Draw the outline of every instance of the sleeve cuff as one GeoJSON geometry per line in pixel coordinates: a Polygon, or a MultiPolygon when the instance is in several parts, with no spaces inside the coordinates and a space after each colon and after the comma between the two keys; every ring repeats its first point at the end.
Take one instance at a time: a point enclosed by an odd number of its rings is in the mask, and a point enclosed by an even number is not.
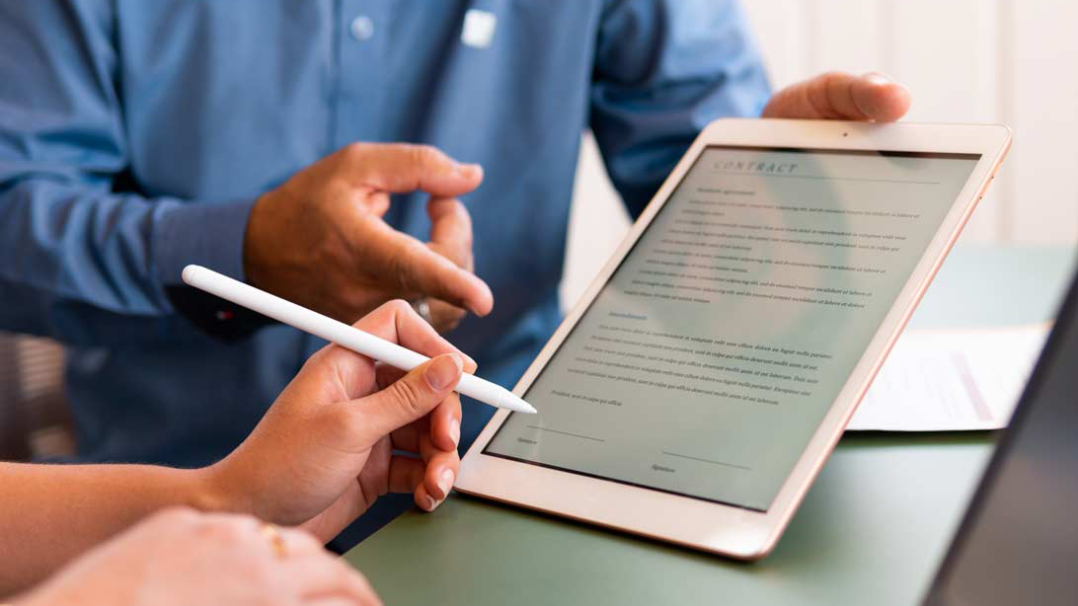
{"type": "Polygon", "coordinates": [[[164,204],[155,221],[154,262],[161,283],[165,288],[182,284],[182,270],[188,264],[199,264],[238,280],[244,280],[243,261],[243,243],[248,218],[255,199],[222,203],[164,204]]]}

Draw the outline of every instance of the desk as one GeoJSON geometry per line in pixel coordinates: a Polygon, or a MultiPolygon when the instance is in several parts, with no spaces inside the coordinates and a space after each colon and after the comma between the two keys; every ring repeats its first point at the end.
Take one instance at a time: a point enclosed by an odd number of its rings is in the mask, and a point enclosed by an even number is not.
{"type": "MultiPolygon", "coordinates": [[[[988,433],[912,434],[851,434],[841,440],[773,554],[757,564],[741,563],[459,495],[452,496],[433,514],[408,512],[343,557],[364,572],[388,604],[798,604],[915,605],[931,580],[990,455],[994,436],[988,433]]],[[[919,327],[967,327],[1035,322],[1051,317],[1069,279],[1073,250],[1069,248],[963,248],[954,250],[911,323],[919,327]]]]}

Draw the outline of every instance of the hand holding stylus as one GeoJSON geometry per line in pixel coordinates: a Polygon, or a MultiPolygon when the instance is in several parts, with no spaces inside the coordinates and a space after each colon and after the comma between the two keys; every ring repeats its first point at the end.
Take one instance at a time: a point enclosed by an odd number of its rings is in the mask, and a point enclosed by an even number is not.
{"type": "MultiPolygon", "coordinates": [[[[197,265],[188,265],[183,272],[183,280],[190,285],[304,331],[405,371],[410,370],[428,361],[428,357],[389,342],[231,278],[197,265]]],[[[532,414],[537,412],[531,405],[502,387],[466,373],[455,389],[461,394],[498,408],[532,414]]]]}

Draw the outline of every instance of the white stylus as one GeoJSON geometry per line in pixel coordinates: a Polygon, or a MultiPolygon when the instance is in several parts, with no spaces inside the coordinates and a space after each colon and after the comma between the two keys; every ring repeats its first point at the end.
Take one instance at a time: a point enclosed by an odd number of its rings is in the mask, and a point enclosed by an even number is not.
{"type": "MultiPolygon", "coordinates": [[[[408,371],[426,362],[430,358],[385,340],[204,267],[196,265],[187,265],[182,272],[182,279],[189,285],[369,357],[403,370],[408,371]]],[[[498,408],[504,408],[512,411],[533,414],[537,412],[530,404],[498,385],[465,373],[456,388],[457,392],[498,408]]]]}

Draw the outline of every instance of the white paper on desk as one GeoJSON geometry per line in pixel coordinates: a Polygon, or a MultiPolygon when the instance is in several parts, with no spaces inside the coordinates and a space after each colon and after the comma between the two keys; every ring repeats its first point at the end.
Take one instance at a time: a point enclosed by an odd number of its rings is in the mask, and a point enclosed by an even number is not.
{"type": "Polygon", "coordinates": [[[851,430],[915,431],[950,431],[998,429],[1006,426],[1046,339],[1049,324],[1037,324],[1013,327],[972,330],[914,330],[902,335],[878,374],[847,428],[851,430]]]}

